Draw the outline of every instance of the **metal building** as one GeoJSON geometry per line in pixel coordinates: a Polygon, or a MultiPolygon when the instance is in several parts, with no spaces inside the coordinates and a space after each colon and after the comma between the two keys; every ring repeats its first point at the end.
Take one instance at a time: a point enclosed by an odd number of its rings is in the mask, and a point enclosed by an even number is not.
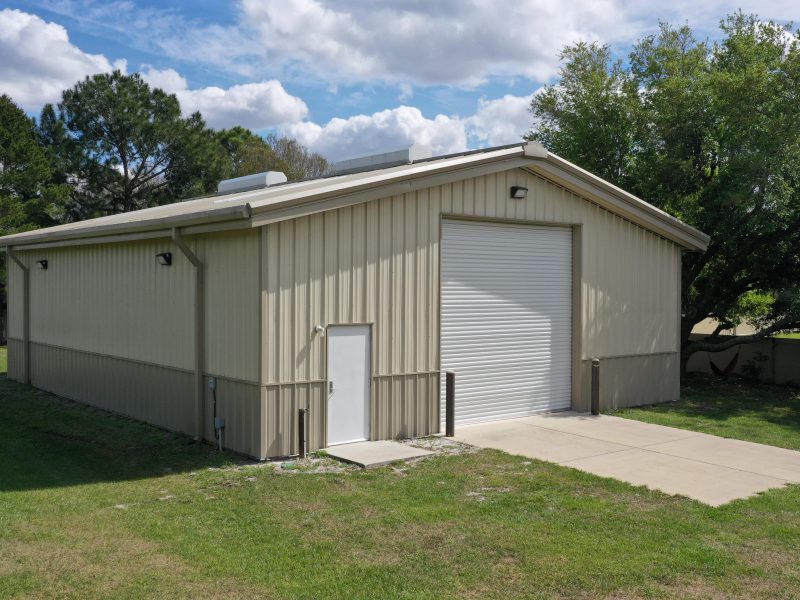
{"type": "Polygon", "coordinates": [[[456,372],[456,422],[461,424],[563,409],[588,410],[591,358],[602,359],[601,401],[607,407],[675,400],[679,394],[680,267],[682,251],[704,251],[708,236],[549,152],[536,143],[531,143],[427,159],[390,157],[396,167],[351,161],[348,174],[302,182],[262,187],[0,238],[9,258],[9,377],[55,393],[174,430],[214,440],[214,416],[224,419],[224,445],[260,459],[298,452],[298,408],[307,408],[309,449],[360,439],[382,439],[432,434],[441,430],[440,374],[447,369],[456,372]]]}

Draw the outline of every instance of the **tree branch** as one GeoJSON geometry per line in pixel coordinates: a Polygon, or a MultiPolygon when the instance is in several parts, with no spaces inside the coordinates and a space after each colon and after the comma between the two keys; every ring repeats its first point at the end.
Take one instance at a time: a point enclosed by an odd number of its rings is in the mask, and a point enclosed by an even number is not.
{"type": "Polygon", "coordinates": [[[778,331],[789,329],[796,329],[800,328],[800,321],[788,317],[754,334],[745,336],[732,336],[720,342],[710,342],[701,340],[691,341],[686,345],[685,350],[688,354],[700,351],[715,352],[723,351],[737,345],[747,344],[757,342],[765,338],[778,331]]]}

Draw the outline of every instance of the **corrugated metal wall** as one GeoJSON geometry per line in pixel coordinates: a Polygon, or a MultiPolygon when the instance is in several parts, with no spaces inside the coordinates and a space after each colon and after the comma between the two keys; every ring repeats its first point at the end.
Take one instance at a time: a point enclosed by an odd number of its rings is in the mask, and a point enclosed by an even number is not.
{"type": "MultiPolygon", "coordinates": [[[[59,248],[17,253],[30,266],[31,320],[31,338],[33,342],[184,369],[193,369],[193,267],[169,240],[59,248]],[[155,255],[165,251],[173,252],[173,264],[167,268],[158,264],[155,255]],[[38,269],[35,262],[40,259],[48,259],[48,270],[38,269]]],[[[206,265],[206,324],[207,372],[258,383],[258,330],[253,324],[258,312],[259,268],[258,231],[218,235],[187,240],[206,265]]],[[[20,338],[22,317],[21,270],[13,266],[10,270],[10,337],[20,338]]]]}
{"type": "Polygon", "coordinates": [[[196,249],[198,256],[205,262],[206,304],[206,371],[211,374],[254,383],[259,383],[260,332],[258,327],[259,301],[260,236],[257,230],[198,237],[196,249]]]}
{"type": "Polygon", "coordinates": [[[158,365],[121,359],[94,353],[31,343],[31,381],[32,385],[70,399],[87,403],[114,412],[152,423],[171,430],[192,434],[194,424],[193,385],[192,373],[163,367],[158,365]]]}
{"type": "MultiPolygon", "coordinates": [[[[646,404],[652,404],[676,400],[680,393],[680,361],[678,352],[605,358],[601,361],[600,384],[601,409],[606,410],[646,404]]],[[[591,361],[582,361],[582,375],[583,383],[580,404],[572,408],[578,411],[589,411],[591,399],[591,361]]]]}
{"type": "MultiPolygon", "coordinates": [[[[265,305],[263,382],[267,387],[267,438],[272,441],[283,427],[275,425],[279,420],[286,425],[295,417],[290,407],[308,407],[309,398],[315,398],[319,408],[311,407],[314,433],[309,437],[313,447],[324,447],[326,415],[322,394],[326,373],[325,337],[314,332],[315,326],[342,323],[375,323],[378,333],[373,340],[372,437],[379,438],[395,437],[400,431],[408,435],[423,435],[437,431],[436,406],[429,401],[436,396],[438,361],[438,212],[430,211],[426,200],[415,195],[404,198],[389,198],[283,222],[267,227],[264,245],[264,299],[265,305]],[[405,387],[420,389],[423,393],[404,393],[405,387]],[[285,383],[299,383],[308,387],[296,388],[285,383]]],[[[290,446],[283,440],[281,454],[289,453],[290,446]]]]}
{"type": "MultiPolygon", "coordinates": [[[[169,239],[16,252],[22,261],[30,267],[31,381],[37,387],[177,431],[193,433],[194,283],[193,267],[169,239]],[[171,250],[174,262],[168,267],[158,265],[155,254],[171,250]],[[48,270],[38,269],[36,260],[48,259],[48,270]]],[[[206,373],[218,377],[218,414],[229,420],[227,445],[248,454],[261,455],[263,406],[259,385],[260,334],[259,329],[259,231],[247,231],[187,238],[187,242],[205,264],[206,298],[206,373]]],[[[22,379],[22,271],[12,264],[9,270],[10,361],[9,376],[22,379]]],[[[206,437],[213,440],[213,428],[209,416],[206,437]]],[[[207,398],[207,415],[212,414],[212,400],[207,398]]]]}
{"type": "MultiPolygon", "coordinates": [[[[326,377],[325,338],[314,333],[314,326],[340,323],[373,323],[373,438],[380,439],[402,435],[423,435],[438,430],[439,310],[439,264],[440,222],[442,215],[556,224],[583,224],[581,271],[583,359],[678,352],[678,271],[681,251],[676,245],[606,211],[568,191],[524,170],[512,170],[268,225],[263,246],[264,349],[263,382],[274,390],[267,401],[268,441],[289,424],[294,407],[306,404],[285,400],[286,384],[299,383],[321,391],[326,377]],[[509,187],[516,184],[529,188],[527,200],[509,199],[509,187]]],[[[314,447],[324,446],[325,408],[317,390],[311,442],[314,447]]],[[[672,399],[677,391],[674,379],[666,376],[653,396],[672,399]]],[[[284,440],[278,447],[287,454],[291,445],[284,440]]],[[[664,370],[672,369],[662,359],[647,364],[662,364],[664,370]]]]}
{"type": "Polygon", "coordinates": [[[30,333],[32,342],[183,369],[192,369],[192,329],[192,271],[189,263],[174,252],[172,267],[161,267],[156,260],[155,253],[172,250],[170,242],[148,242],[72,247],[18,253],[30,266],[30,333]],[[34,261],[47,258],[48,270],[38,269],[34,261]]]}

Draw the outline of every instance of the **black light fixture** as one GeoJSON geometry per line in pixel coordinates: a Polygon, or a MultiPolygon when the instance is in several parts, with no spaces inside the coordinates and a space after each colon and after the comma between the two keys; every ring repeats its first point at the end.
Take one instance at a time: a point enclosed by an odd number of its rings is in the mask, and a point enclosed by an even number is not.
{"type": "Polygon", "coordinates": [[[528,188],[521,186],[511,186],[510,191],[511,198],[518,199],[525,199],[527,196],[528,188]]]}
{"type": "Polygon", "coordinates": [[[48,260],[44,259],[46,260],[41,260],[37,261],[38,264],[40,269],[43,270],[47,270],[48,266],[48,260]]]}
{"type": "Polygon", "coordinates": [[[172,263],[172,252],[165,252],[156,254],[159,264],[163,266],[170,266],[172,263]]]}

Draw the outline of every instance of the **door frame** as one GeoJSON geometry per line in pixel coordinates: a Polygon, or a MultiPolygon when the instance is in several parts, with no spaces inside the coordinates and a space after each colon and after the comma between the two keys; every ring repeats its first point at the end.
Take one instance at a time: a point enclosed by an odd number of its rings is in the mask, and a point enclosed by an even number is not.
{"type": "Polygon", "coordinates": [[[329,447],[328,429],[329,421],[328,399],[330,379],[329,366],[329,359],[330,329],[345,326],[364,326],[369,328],[369,397],[367,405],[369,424],[367,441],[373,440],[375,428],[373,404],[373,392],[375,372],[374,371],[374,354],[375,322],[329,322],[325,327],[324,384],[323,392],[324,402],[324,447],[329,447]]]}
{"type": "MultiPolygon", "coordinates": [[[[439,212],[438,235],[438,286],[437,303],[438,320],[437,367],[440,379],[444,376],[441,361],[442,293],[442,245],[444,221],[465,221],[482,223],[558,227],[571,229],[572,235],[571,252],[572,256],[571,325],[571,354],[570,358],[571,386],[571,410],[579,412],[588,412],[588,398],[584,398],[583,389],[583,297],[582,293],[583,277],[583,241],[584,235],[583,222],[547,221],[449,212],[443,210],[439,212]]],[[[441,390],[437,395],[437,414],[441,414],[441,390]]],[[[443,433],[441,429],[443,423],[439,419],[439,433],[443,433]]]]}

